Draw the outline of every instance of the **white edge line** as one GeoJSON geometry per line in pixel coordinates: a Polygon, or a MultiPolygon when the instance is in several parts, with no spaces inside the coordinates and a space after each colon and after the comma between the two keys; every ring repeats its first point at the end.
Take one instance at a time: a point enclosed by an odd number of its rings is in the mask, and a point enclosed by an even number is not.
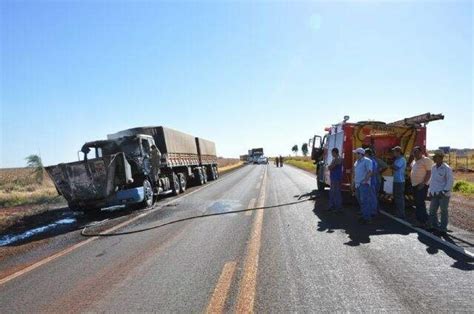
{"type": "MultiPolygon", "coordinates": [[[[383,210],[379,211],[386,216],[422,234],[439,243],[449,247],[457,252],[462,254],[470,258],[474,258],[474,253],[471,252],[463,248],[442,239],[423,229],[416,227],[409,223],[390,214],[383,210]]],[[[289,166],[299,171],[305,175],[315,180],[315,175],[311,174],[304,170],[298,168],[294,166],[286,164],[289,166]]]]}
{"type": "Polygon", "coordinates": [[[463,248],[442,239],[423,229],[419,228],[416,227],[409,223],[390,214],[383,210],[380,210],[381,213],[386,216],[420,233],[441,244],[445,245],[454,250],[470,258],[474,258],[474,253],[468,251],[463,248]]]}

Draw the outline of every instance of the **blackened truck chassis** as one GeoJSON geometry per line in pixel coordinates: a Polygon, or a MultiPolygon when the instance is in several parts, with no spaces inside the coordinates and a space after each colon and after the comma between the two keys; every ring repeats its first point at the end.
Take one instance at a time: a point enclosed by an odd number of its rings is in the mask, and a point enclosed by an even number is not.
{"type": "Polygon", "coordinates": [[[59,193],[65,197],[71,209],[88,213],[94,213],[105,207],[121,205],[130,205],[136,207],[150,207],[159,195],[172,194],[176,195],[185,191],[188,185],[201,185],[218,178],[217,160],[215,146],[212,142],[164,127],[147,127],[124,130],[108,136],[107,140],[85,143],[81,150],[84,155],[83,160],[76,162],[47,167],[46,170],[53,180],[59,193]]]}

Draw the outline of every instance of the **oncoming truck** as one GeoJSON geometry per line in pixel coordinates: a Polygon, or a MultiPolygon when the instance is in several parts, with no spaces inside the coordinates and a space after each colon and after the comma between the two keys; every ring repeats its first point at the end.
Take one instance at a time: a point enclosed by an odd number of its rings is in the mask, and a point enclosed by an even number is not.
{"type": "MultiPolygon", "coordinates": [[[[343,176],[341,189],[346,192],[351,191],[352,179],[352,169],[355,161],[352,151],[356,148],[360,147],[373,149],[377,157],[383,159],[387,164],[391,164],[393,160],[391,149],[396,146],[400,146],[405,157],[409,163],[412,160],[411,153],[415,146],[420,146],[425,154],[426,152],[426,126],[429,122],[444,119],[443,114],[433,114],[428,113],[416,116],[389,123],[378,121],[371,121],[349,122],[349,117],[345,116],[343,121],[335,124],[325,129],[327,133],[323,136],[319,135],[315,135],[312,140],[312,152],[311,156],[316,164],[317,186],[320,191],[330,185],[330,179],[328,166],[332,161],[331,151],[334,147],[338,149],[343,160],[343,176]]],[[[388,169],[382,174],[384,179],[383,190],[384,194],[389,197],[392,193],[393,183],[393,175],[392,170],[388,169]]],[[[408,195],[411,190],[409,178],[409,171],[407,167],[406,177],[407,187],[406,191],[408,195]]]]}
{"type": "Polygon", "coordinates": [[[102,140],[85,143],[80,151],[83,155],[82,159],[76,162],[59,164],[55,166],[45,167],[54,182],[59,194],[64,196],[72,210],[84,212],[90,214],[97,213],[101,208],[120,205],[127,205],[135,207],[149,207],[161,195],[172,194],[176,195],[185,191],[188,185],[203,185],[209,180],[216,180],[218,176],[216,148],[213,142],[161,126],[155,127],[141,127],[121,131],[107,136],[107,140],[102,140]]]}

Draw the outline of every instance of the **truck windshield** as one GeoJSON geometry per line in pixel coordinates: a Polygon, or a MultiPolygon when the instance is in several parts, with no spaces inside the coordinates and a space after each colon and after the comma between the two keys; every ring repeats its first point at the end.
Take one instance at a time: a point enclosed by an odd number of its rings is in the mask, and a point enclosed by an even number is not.
{"type": "Polygon", "coordinates": [[[121,149],[124,153],[128,155],[137,157],[141,156],[141,152],[138,138],[133,138],[129,139],[125,139],[119,144],[121,149]]]}

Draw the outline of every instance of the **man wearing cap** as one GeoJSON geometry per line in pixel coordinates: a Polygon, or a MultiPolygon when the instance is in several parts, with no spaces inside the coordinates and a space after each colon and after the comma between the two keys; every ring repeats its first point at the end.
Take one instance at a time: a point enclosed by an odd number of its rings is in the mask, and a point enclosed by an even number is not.
{"type": "Polygon", "coordinates": [[[371,195],[370,186],[372,171],[372,164],[371,160],[365,157],[365,150],[362,148],[358,148],[353,151],[357,159],[354,164],[353,179],[353,185],[355,188],[356,197],[359,203],[361,209],[362,215],[360,222],[364,223],[369,223],[371,219],[371,204],[370,199],[371,195]]]}
{"type": "Polygon", "coordinates": [[[393,195],[395,206],[397,210],[399,218],[405,219],[405,181],[406,159],[403,157],[401,147],[397,146],[392,149],[392,151],[395,159],[391,167],[393,171],[393,195]]]}
{"type": "Polygon", "coordinates": [[[431,169],[433,165],[432,160],[427,157],[423,155],[422,150],[419,146],[415,146],[413,150],[414,159],[411,165],[410,179],[412,184],[416,210],[416,217],[420,227],[425,228],[427,227],[428,215],[426,210],[426,206],[425,201],[427,196],[428,190],[428,186],[431,175],[431,169]]]}
{"type": "Polygon", "coordinates": [[[430,187],[429,185],[428,193],[431,197],[430,210],[430,222],[432,227],[444,233],[447,233],[448,217],[448,210],[450,195],[454,181],[452,170],[447,164],[443,162],[444,154],[442,151],[436,151],[433,158],[435,163],[431,170],[430,187]],[[441,208],[441,222],[439,222],[437,215],[438,208],[441,208]]]}

